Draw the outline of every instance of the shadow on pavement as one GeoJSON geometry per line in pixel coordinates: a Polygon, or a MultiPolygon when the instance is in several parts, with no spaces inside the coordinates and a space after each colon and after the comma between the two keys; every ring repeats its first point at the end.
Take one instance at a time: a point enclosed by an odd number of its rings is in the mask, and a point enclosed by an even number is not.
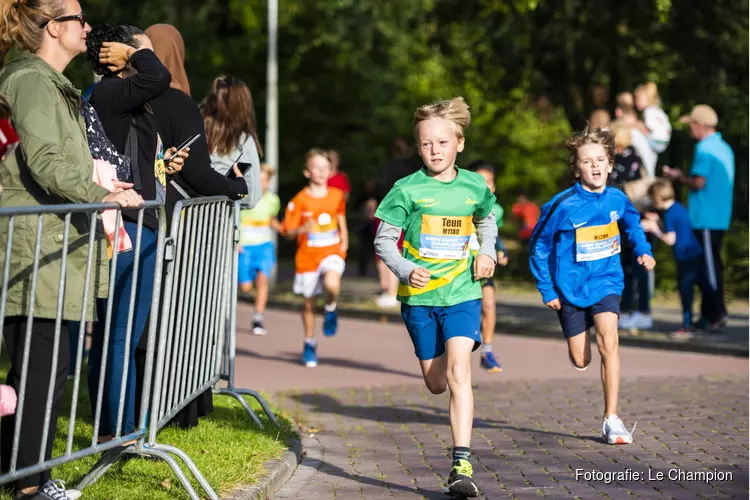
{"type": "MultiPolygon", "coordinates": [[[[369,363],[347,359],[334,357],[320,356],[318,360],[320,365],[324,365],[384,373],[398,375],[421,380],[422,377],[413,373],[392,369],[377,363],[369,363]]],[[[236,352],[237,357],[247,357],[256,358],[273,361],[279,361],[301,366],[300,361],[300,353],[296,352],[285,352],[278,356],[268,355],[237,347],[236,352]]]]}
{"type": "Polygon", "coordinates": [[[310,457],[305,457],[299,467],[305,466],[313,468],[319,471],[320,474],[358,482],[364,485],[373,486],[389,490],[413,493],[416,498],[425,498],[429,500],[443,500],[447,498],[442,491],[433,491],[396,484],[394,484],[386,480],[382,480],[348,472],[341,468],[325,461],[310,457]]]}

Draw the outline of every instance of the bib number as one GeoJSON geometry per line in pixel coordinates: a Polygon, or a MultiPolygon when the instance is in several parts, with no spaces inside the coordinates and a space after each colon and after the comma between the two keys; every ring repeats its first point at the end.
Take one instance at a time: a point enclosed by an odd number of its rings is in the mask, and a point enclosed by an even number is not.
{"type": "Polygon", "coordinates": [[[341,240],[337,224],[333,223],[325,226],[316,225],[308,234],[307,243],[307,247],[313,247],[318,248],[332,246],[340,243],[341,240]]]}
{"type": "Polygon", "coordinates": [[[460,260],[468,257],[469,242],[473,226],[471,216],[446,216],[422,215],[419,253],[420,257],[449,260],[460,260]]]}
{"type": "Polygon", "coordinates": [[[605,225],[586,227],[576,229],[576,262],[583,262],[599,260],[608,258],[621,252],[621,245],[619,229],[616,221],[614,221],[605,225]]]}

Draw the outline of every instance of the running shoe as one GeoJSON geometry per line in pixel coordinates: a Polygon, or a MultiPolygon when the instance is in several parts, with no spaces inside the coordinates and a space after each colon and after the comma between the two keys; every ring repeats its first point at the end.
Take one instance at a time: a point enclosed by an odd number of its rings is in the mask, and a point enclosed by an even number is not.
{"type": "Polygon", "coordinates": [[[316,352],[316,346],[309,343],[305,342],[304,349],[302,354],[301,361],[306,367],[315,368],[318,364],[318,360],[316,352]]]}
{"type": "Polygon", "coordinates": [[[692,325],[697,330],[701,330],[705,331],[709,333],[713,333],[721,331],[727,324],[727,320],[726,315],[716,322],[712,323],[704,317],[702,317],[692,325]]]}
{"type": "Polygon", "coordinates": [[[604,441],[609,444],[631,444],[633,441],[632,433],[635,429],[635,425],[632,431],[628,431],[619,417],[615,415],[611,415],[603,421],[602,430],[602,436],[604,441]]]}
{"type": "Polygon", "coordinates": [[[444,493],[454,498],[473,498],[479,495],[478,487],[472,478],[473,470],[471,463],[467,460],[460,459],[455,462],[451,470],[446,488],[444,493]]]}
{"type": "Polygon", "coordinates": [[[691,328],[684,327],[670,333],[670,338],[677,340],[688,340],[693,338],[695,334],[691,328]]]}
{"type": "Polygon", "coordinates": [[[481,354],[480,363],[480,368],[485,369],[489,373],[500,373],[503,369],[502,367],[496,359],[493,352],[486,352],[481,354]]]}
{"type": "Polygon", "coordinates": [[[266,329],[264,328],[263,321],[260,319],[255,319],[253,322],[252,333],[253,335],[260,336],[266,335],[266,329]]]}
{"type": "Polygon", "coordinates": [[[16,496],[16,500],[78,500],[81,496],[81,492],[73,489],[67,490],[66,491],[64,482],[60,480],[47,480],[36,492],[29,494],[23,494],[19,492],[16,496]]]}
{"type": "Polygon", "coordinates": [[[632,321],[632,313],[621,313],[618,321],[618,325],[619,329],[626,330],[633,328],[632,321]]]}
{"type": "MultiPolygon", "coordinates": [[[[573,359],[569,352],[569,357],[571,364],[575,370],[579,372],[583,372],[587,370],[589,366],[589,365],[587,365],[583,367],[582,368],[576,365],[573,359]]],[[[590,364],[590,360],[589,363],[590,364]]]]}
{"type": "Polygon", "coordinates": [[[644,314],[640,312],[634,312],[631,318],[630,327],[637,329],[649,329],[653,328],[653,320],[651,314],[644,314]]]}
{"type": "Polygon", "coordinates": [[[333,336],[337,333],[338,321],[338,316],[337,309],[333,311],[325,311],[324,317],[323,330],[324,335],[329,337],[333,336]]]}

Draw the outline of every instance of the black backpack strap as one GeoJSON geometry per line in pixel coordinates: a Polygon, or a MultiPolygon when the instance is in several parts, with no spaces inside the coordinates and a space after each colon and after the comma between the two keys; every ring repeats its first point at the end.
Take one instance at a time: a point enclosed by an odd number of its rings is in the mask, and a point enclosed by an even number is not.
{"type": "Polygon", "coordinates": [[[142,190],[142,184],[140,174],[138,155],[138,140],[136,126],[136,118],[132,117],[125,149],[125,153],[131,160],[131,172],[132,170],[134,188],[137,192],[142,190]]]}

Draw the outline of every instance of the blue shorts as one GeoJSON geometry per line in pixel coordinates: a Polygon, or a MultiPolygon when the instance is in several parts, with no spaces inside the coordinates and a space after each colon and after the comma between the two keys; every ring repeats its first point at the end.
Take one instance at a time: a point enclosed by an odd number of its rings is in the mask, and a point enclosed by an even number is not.
{"type": "Polygon", "coordinates": [[[594,326],[594,321],[593,317],[598,314],[606,312],[611,312],[616,313],[619,317],[620,307],[620,296],[613,294],[605,297],[595,304],[585,308],[580,308],[576,306],[565,302],[561,298],[561,309],[557,311],[559,320],[566,338],[570,338],[578,335],[588,330],[594,326]]]}
{"type": "Polygon", "coordinates": [[[255,281],[257,273],[262,273],[267,276],[269,276],[276,262],[276,256],[273,242],[268,242],[259,245],[247,246],[243,246],[238,261],[238,280],[240,284],[247,284],[255,281]]]}
{"type": "Polygon", "coordinates": [[[436,358],[445,353],[445,344],[449,338],[462,337],[471,338],[475,343],[472,350],[476,350],[481,344],[480,332],[481,320],[481,300],[472,300],[455,305],[442,307],[436,306],[410,306],[402,303],[401,314],[411,338],[415,349],[415,353],[419,360],[428,360],[436,358]]]}

